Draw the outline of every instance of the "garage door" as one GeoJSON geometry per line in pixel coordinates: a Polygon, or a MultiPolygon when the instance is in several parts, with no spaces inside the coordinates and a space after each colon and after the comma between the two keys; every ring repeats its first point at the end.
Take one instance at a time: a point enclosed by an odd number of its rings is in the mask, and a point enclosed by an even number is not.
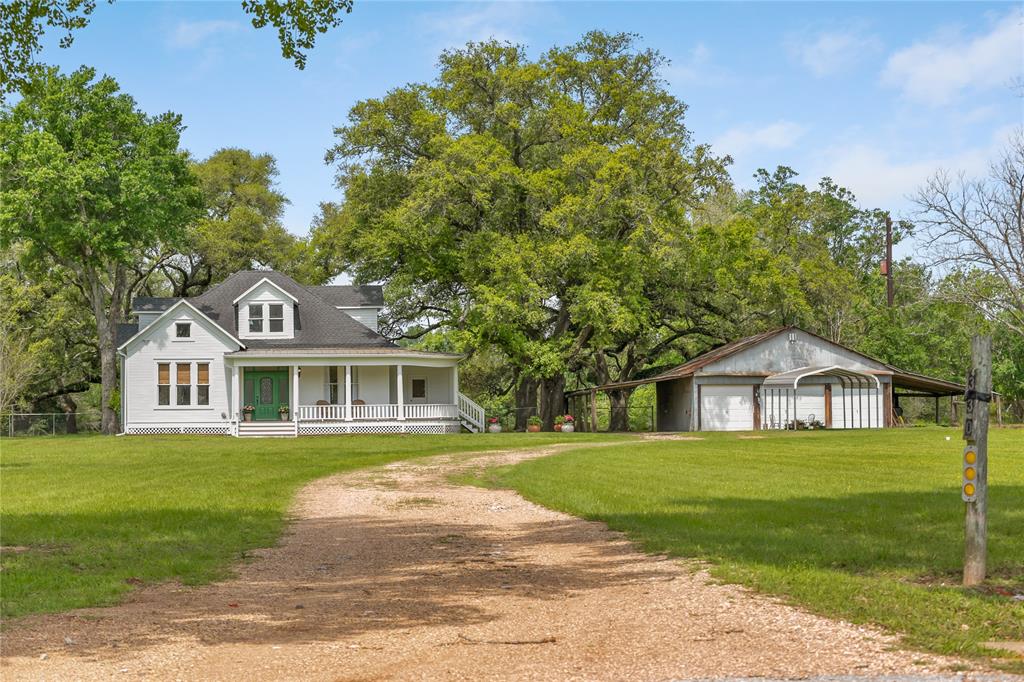
{"type": "Polygon", "coordinates": [[[707,431],[736,431],[753,429],[753,387],[749,385],[700,385],[700,429],[707,431]]]}

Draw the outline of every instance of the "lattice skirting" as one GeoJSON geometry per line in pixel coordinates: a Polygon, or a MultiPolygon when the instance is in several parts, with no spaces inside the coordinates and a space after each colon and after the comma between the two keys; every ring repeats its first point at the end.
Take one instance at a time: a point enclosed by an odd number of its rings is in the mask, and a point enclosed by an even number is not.
{"type": "Polygon", "coordinates": [[[432,434],[459,433],[461,428],[459,423],[415,423],[399,424],[385,423],[299,423],[299,435],[325,435],[355,433],[407,433],[432,434]]]}
{"type": "Polygon", "coordinates": [[[125,433],[129,435],[185,434],[208,435],[232,435],[232,428],[230,424],[192,425],[162,425],[151,424],[147,425],[126,426],[125,433]]]}

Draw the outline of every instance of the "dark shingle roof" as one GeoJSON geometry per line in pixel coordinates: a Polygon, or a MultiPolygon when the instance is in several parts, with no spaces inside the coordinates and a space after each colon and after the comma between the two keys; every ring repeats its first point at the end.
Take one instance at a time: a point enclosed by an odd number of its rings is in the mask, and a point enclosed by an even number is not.
{"type": "Polygon", "coordinates": [[[384,306],[383,288],[378,285],[329,285],[325,286],[306,286],[307,289],[332,305],[338,307],[373,307],[380,308],[384,306]]]}
{"type": "Polygon", "coordinates": [[[139,330],[138,323],[120,323],[117,325],[116,336],[116,346],[119,347],[134,336],[139,330]]]}
{"type": "Polygon", "coordinates": [[[314,291],[319,288],[303,286],[283,273],[271,271],[239,271],[203,294],[189,301],[234,337],[238,337],[234,300],[265,278],[295,297],[298,302],[296,310],[296,325],[294,338],[278,340],[266,339],[243,339],[246,348],[391,348],[397,346],[336,308],[314,291]]]}
{"type": "Polygon", "coordinates": [[[133,298],[132,305],[133,312],[161,312],[166,310],[181,299],[178,298],[155,297],[140,297],[133,298]]]}

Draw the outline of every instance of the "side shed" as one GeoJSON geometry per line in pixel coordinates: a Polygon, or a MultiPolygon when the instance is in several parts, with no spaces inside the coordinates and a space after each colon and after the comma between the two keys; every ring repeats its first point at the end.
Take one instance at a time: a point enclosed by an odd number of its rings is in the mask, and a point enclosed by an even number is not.
{"type": "Polygon", "coordinates": [[[574,393],[578,395],[654,383],[656,387],[656,429],[660,431],[735,431],[794,428],[798,422],[819,424],[829,428],[880,428],[893,425],[898,412],[899,389],[910,391],[903,395],[939,397],[963,393],[962,385],[904,371],[805,330],[790,326],[739,339],[714,349],[672,369],[645,379],[605,385],[574,393]]]}

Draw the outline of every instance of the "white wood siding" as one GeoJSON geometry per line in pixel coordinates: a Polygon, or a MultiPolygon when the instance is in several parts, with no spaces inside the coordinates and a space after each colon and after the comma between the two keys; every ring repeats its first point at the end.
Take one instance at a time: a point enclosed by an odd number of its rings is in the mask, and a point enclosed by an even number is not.
{"type": "Polygon", "coordinates": [[[159,317],[163,312],[140,312],[136,314],[139,330],[141,330],[147,327],[159,317]]]}
{"type": "Polygon", "coordinates": [[[289,339],[294,337],[294,303],[276,287],[268,282],[263,282],[238,302],[238,321],[239,339],[289,339]],[[249,331],[249,304],[258,304],[263,306],[263,331],[258,333],[249,331]],[[269,304],[280,304],[283,308],[283,332],[269,332],[269,304]]]}
{"type": "MultiPolygon", "coordinates": [[[[833,386],[832,405],[832,427],[837,429],[846,428],[879,428],[883,427],[884,401],[880,391],[874,388],[868,389],[846,389],[845,396],[842,387],[837,384],[833,386]]],[[[885,389],[887,384],[882,384],[882,393],[885,389]]]]}
{"type": "Polygon", "coordinates": [[[379,309],[371,307],[356,307],[352,308],[346,307],[338,307],[338,309],[347,314],[355,320],[374,331],[378,331],[378,319],[379,309]]]}
{"type": "Polygon", "coordinates": [[[232,414],[228,399],[229,376],[223,360],[224,353],[237,348],[210,324],[185,306],[181,306],[172,314],[149,326],[144,335],[129,345],[125,362],[125,379],[122,399],[126,401],[126,425],[146,423],[221,423],[232,414]],[[196,369],[192,367],[191,407],[175,406],[175,362],[210,362],[209,406],[197,406],[196,369]],[[159,364],[163,362],[171,363],[171,406],[158,406],[157,372],[159,364]],[[192,322],[190,339],[176,339],[175,322],[192,322]]]}

